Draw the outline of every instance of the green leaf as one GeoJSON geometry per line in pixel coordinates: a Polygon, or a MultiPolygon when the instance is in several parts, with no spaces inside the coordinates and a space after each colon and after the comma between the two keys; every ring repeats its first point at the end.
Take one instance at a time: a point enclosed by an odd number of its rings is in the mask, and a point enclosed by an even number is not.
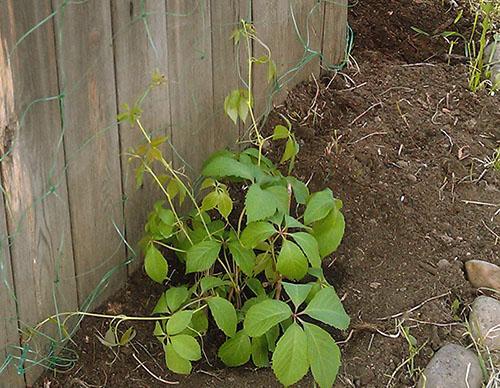
{"type": "Polygon", "coordinates": [[[167,320],[166,330],[169,335],[174,335],[179,333],[186,329],[190,323],[193,315],[193,311],[189,310],[182,310],[184,311],[179,311],[172,315],[168,321],[167,320]]]}
{"type": "Polygon", "coordinates": [[[311,284],[294,284],[286,282],[281,282],[287,294],[291,299],[296,309],[305,301],[308,295],[311,290],[312,286],[311,284]]]}
{"type": "Polygon", "coordinates": [[[253,223],[249,223],[246,228],[242,232],[240,238],[242,245],[248,248],[254,248],[260,243],[264,241],[276,233],[274,226],[268,222],[255,222],[253,223]]]}
{"type": "Polygon", "coordinates": [[[188,327],[187,333],[189,334],[193,334],[197,335],[199,334],[203,334],[207,331],[208,327],[208,319],[207,314],[205,310],[197,310],[193,315],[192,320],[191,318],[191,323],[188,327]]]}
{"type": "Polygon", "coordinates": [[[186,286],[181,286],[179,287],[172,287],[168,289],[165,293],[166,301],[169,308],[171,312],[175,311],[188,299],[189,293],[186,286]]]}
{"type": "Polygon", "coordinates": [[[298,144],[294,139],[290,137],[287,141],[286,143],[284,152],[280,161],[280,163],[283,163],[297,155],[299,148],[298,144]]]}
{"type": "Polygon", "coordinates": [[[307,339],[307,349],[308,357],[314,379],[320,388],[328,388],[333,386],[341,363],[340,356],[340,349],[330,335],[324,330],[316,325],[304,322],[304,329],[307,339]]]}
{"type": "Polygon", "coordinates": [[[183,358],[191,361],[195,361],[201,359],[201,351],[200,346],[195,338],[191,336],[184,334],[178,334],[180,335],[171,336],[170,339],[173,347],[177,354],[183,358]]]}
{"type": "Polygon", "coordinates": [[[323,258],[335,251],[339,246],[344,234],[345,224],[344,218],[341,212],[334,208],[330,212],[324,219],[317,222],[312,226],[313,229],[312,234],[316,239],[319,246],[320,256],[323,258]]]}
{"type": "Polygon", "coordinates": [[[338,329],[344,330],[348,328],[350,322],[350,318],[346,313],[339,298],[332,286],[327,288],[324,288],[317,293],[303,312],[313,318],[338,329]]]}
{"type": "Polygon", "coordinates": [[[305,204],[309,195],[309,190],[306,184],[294,177],[290,176],[289,175],[286,179],[291,186],[297,203],[301,204],[305,204]]]}
{"type": "Polygon", "coordinates": [[[136,330],[132,327],[129,327],[122,335],[119,342],[120,345],[123,346],[127,345],[136,335],[137,334],[136,330]]]}
{"type": "Polygon", "coordinates": [[[207,300],[207,303],[209,307],[216,324],[228,337],[234,336],[236,332],[237,318],[236,310],[232,304],[227,300],[221,297],[215,296],[207,300]]]}
{"type": "Polygon", "coordinates": [[[216,191],[214,191],[209,193],[203,198],[201,208],[202,211],[206,211],[210,210],[214,208],[218,205],[219,201],[219,193],[216,191]]]}
{"type": "Polygon", "coordinates": [[[225,192],[221,192],[219,195],[219,201],[217,205],[217,208],[219,212],[223,217],[227,219],[233,208],[233,202],[230,196],[225,192]]]}
{"type": "Polygon", "coordinates": [[[258,184],[252,184],[248,190],[245,199],[245,203],[247,218],[247,224],[253,222],[262,220],[272,216],[276,210],[276,203],[273,194],[267,191],[262,189],[258,184]]]}
{"type": "Polygon", "coordinates": [[[279,381],[285,386],[289,386],[297,382],[303,378],[309,369],[309,365],[307,351],[307,338],[303,330],[295,321],[285,332],[278,342],[272,358],[272,368],[279,381]]]}
{"type": "Polygon", "coordinates": [[[278,185],[276,186],[271,186],[265,189],[265,191],[272,193],[277,211],[282,214],[287,214],[289,206],[289,198],[288,191],[286,187],[282,185],[278,185]]]}
{"type": "Polygon", "coordinates": [[[252,337],[258,337],[265,334],[271,328],[292,315],[292,312],[289,306],[285,303],[281,301],[273,299],[267,299],[250,307],[245,317],[244,324],[244,329],[247,334],[252,337]]]}
{"type": "Polygon", "coordinates": [[[277,69],[276,68],[276,63],[271,59],[270,58],[268,62],[267,74],[267,78],[268,84],[276,78],[277,69]]]}
{"type": "Polygon", "coordinates": [[[192,366],[190,361],[180,356],[175,350],[171,342],[164,344],[164,348],[166,363],[167,366],[172,372],[180,374],[186,374],[184,375],[190,374],[191,370],[192,370],[192,366]]]}
{"type": "Polygon", "coordinates": [[[300,248],[294,243],[288,240],[283,240],[282,246],[279,254],[277,260],[276,270],[289,279],[296,280],[300,280],[307,274],[308,264],[307,260],[300,248]]]}
{"type": "Polygon", "coordinates": [[[251,342],[252,354],[252,360],[254,364],[258,367],[267,367],[269,363],[268,348],[267,340],[265,336],[256,337],[252,338],[251,342]]]}
{"type": "Polygon", "coordinates": [[[204,293],[209,290],[222,286],[230,284],[230,282],[226,280],[221,279],[217,277],[211,276],[207,276],[202,278],[200,282],[201,288],[201,292],[204,293]]]}
{"type": "Polygon", "coordinates": [[[202,175],[209,177],[222,178],[231,176],[251,180],[253,179],[253,175],[251,170],[249,167],[233,158],[226,155],[220,155],[209,159],[209,160],[202,170],[202,175]]]}
{"type": "Polygon", "coordinates": [[[154,281],[158,283],[162,283],[167,277],[168,271],[168,264],[167,262],[159,250],[152,244],[147,248],[145,256],[145,270],[148,276],[154,281]]]}
{"type": "Polygon", "coordinates": [[[250,338],[242,331],[240,331],[233,336],[233,337],[226,340],[223,345],[219,348],[218,355],[219,357],[227,366],[234,367],[240,366],[245,364],[249,361],[251,354],[251,345],[250,338]]]}
{"type": "Polygon", "coordinates": [[[265,335],[267,342],[268,348],[270,352],[274,352],[274,351],[276,347],[276,342],[279,336],[280,332],[279,325],[277,325],[269,329],[265,334],[265,335]]]}
{"type": "Polygon", "coordinates": [[[168,313],[169,311],[165,295],[166,294],[162,293],[159,298],[152,312],[152,314],[155,314],[168,313]]]}
{"type": "Polygon", "coordinates": [[[255,266],[256,256],[253,249],[243,247],[239,241],[231,241],[228,245],[230,251],[233,258],[243,273],[248,276],[252,276],[253,270],[255,266]]]}
{"type": "Polygon", "coordinates": [[[334,208],[335,204],[332,191],[328,188],[322,191],[314,193],[310,196],[304,213],[304,223],[308,225],[314,222],[322,219],[326,217],[330,211],[334,208]]]}
{"type": "Polygon", "coordinates": [[[194,245],[188,249],[187,253],[186,264],[186,273],[199,272],[204,271],[210,268],[215,262],[219,254],[221,246],[220,242],[213,240],[208,241],[203,241],[199,243],[194,245]]]}
{"type": "Polygon", "coordinates": [[[272,140],[276,140],[288,138],[289,134],[290,134],[289,129],[282,125],[278,125],[276,126],[275,126],[272,137],[272,140]]]}
{"type": "Polygon", "coordinates": [[[256,278],[250,278],[247,280],[247,284],[248,286],[256,296],[265,295],[266,293],[264,288],[260,280],[256,278]]]}
{"type": "Polygon", "coordinates": [[[308,233],[304,232],[298,232],[290,234],[300,247],[306,256],[310,263],[313,268],[321,268],[321,258],[320,258],[318,242],[316,241],[315,237],[308,233]]]}

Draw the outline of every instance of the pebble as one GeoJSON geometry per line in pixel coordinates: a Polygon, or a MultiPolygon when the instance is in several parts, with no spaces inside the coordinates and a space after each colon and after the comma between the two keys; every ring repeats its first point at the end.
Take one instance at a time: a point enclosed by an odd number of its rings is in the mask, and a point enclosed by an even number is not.
{"type": "Polygon", "coordinates": [[[500,291],[500,267],[491,263],[479,260],[470,260],[465,263],[465,267],[468,279],[472,286],[476,288],[490,288],[495,290],[500,291]]]}
{"type": "Polygon", "coordinates": [[[416,176],[412,174],[408,174],[407,177],[408,180],[414,183],[416,183],[418,180],[416,176]]]}
{"type": "Polygon", "coordinates": [[[477,357],[475,353],[461,346],[454,344],[447,344],[438,351],[431,360],[420,377],[417,388],[481,388],[482,384],[482,371],[477,357]]]}
{"type": "Polygon", "coordinates": [[[439,260],[437,264],[438,268],[443,269],[449,268],[450,264],[447,259],[442,259],[440,260],[439,260]]]}
{"type": "Polygon", "coordinates": [[[478,344],[485,346],[491,351],[500,350],[500,301],[488,296],[478,296],[472,304],[472,309],[469,316],[469,320],[471,327],[471,333],[478,344]]]}
{"type": "Polygon", "coordinates": [[[401,168],[405,168],[409,167],[409,162],[402,160],[399,161],[395,163],[401,168]]]}

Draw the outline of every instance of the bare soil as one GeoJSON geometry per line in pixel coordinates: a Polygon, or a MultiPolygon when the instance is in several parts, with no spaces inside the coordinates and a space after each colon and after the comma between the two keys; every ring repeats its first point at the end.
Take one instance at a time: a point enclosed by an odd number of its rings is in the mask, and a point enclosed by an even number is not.
{"type": "MultiPolygon", "coordinates": [[[[292,121],[301,145],[295,175],[310,182],[312,189],[330,188],[343,202],[347,228],[341,248],[324,264],[326,274],[344,300],[344,306],[353,319],[350,331],[334,333],[342,348],[343,364],[335,387],[412,387],[419,373],[439,347],[448,342],[469,344],[461,322],[478,291],[471,288],[464,275],[463,263],[470,259],[481,259],[500,265],[499,242],[500,173],[483,166],[500,142],[500,106],[498,97],[481,92],[473,94],[467,90],[466,69],[462,64],[447,65],[443,58],[447,48],[444,41],[415,35],[411,25],[428,31],[445,30],[455,15],[440,6],[441,2],[426,0],[365,0],[350,10],[350,23],[357,35],[354,56],[360,69],[352,68],[336,75],[326,74],[320,79],[299,85],[271,115],[267,130],[283,120],[277,114],[284,114],[292,121]],[[414,359],[414,368],[398,367],[410,356],[408,344],[398,327],[407,327],[421,349],[414,359]]],[[[46,374],[36,386],[57,387],[105,386],[110,387],[156,387],[164,385],[146,371],[164,379],[179,382],[179,387],[268,387],[279,386],[270,370],[257,370],[249,366],[233,369],[225,368],[216,358],[216,350],[222,339],[212,327],[205,339],[206,360],[196,364],[190,377],[166,374],[161,347],[151,335],[152,327],[148,324],[134,324],[138,332],[133,344],[114,353],[100,344],[95,335],[107,331],[107,321],[86,318],[75,340],[78,362],[66,373],[46,374]]],[[[139,271],[122,291],[101,307],[100,311],[138,315],[149,313],[162,289],[155,286],[139,271]]],[[[281,148],[274,146],[266,150],[271,158],[278,159],[281,148]]],[[[312,379],[308,377],[296,386],[313,386],[312,379]]]]}

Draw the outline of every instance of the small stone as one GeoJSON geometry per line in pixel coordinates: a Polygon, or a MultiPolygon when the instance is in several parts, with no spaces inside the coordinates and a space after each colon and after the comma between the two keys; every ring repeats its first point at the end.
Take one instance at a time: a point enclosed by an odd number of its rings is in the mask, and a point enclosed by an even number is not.
{"type": "Polygon", "coordinates": [[[409,162],[402,160],[399,161],[395,163],[401,168],[405,168],[409,167],[409,162]]]}
{"type": "Polygon", "coordinates": [[[469,316],[469,320],[471,327],[471,333],[477,343],[486,347],[491,351],[500,350],[500,301],[487,296],[480,296],[473,302],[471,312],[469,316]]]}
{"type": "Polygon", "coordinates": [[[442,259],[440,260],[439,260],[437,264],[438,268],[443,269],[449,268],[450,264],[447,259],[442,259]]]}
{"type": "Polygon", "coordinates": [[[408,174],[407,176],[408,180],[414,183],[416,183],[418,180],[416,176],[412,174],[408,174]]]}
{"type": "Polygon", "coordinates": [[[500,291],[500,267],[491,263],[479,260],[470,260],[465,263],[465,267],[468,279],[472,286],[476,288],[490,288],[495,290],[500,291]]]}
{"type": "Polygon", "coordinates": [[[377,282],[371,282],[369,286],[374,289],[376,289],[380,287],[381,285],[381,283],[377,282]]]}
{"type": "Polygon", "coordinates": [[[438,351],[431,360],[420,377],[417,388],[481,388],[483,379],[480,365],[477,357],[475,353],[461,346],[454,344],[447,344],[438,351]]]}

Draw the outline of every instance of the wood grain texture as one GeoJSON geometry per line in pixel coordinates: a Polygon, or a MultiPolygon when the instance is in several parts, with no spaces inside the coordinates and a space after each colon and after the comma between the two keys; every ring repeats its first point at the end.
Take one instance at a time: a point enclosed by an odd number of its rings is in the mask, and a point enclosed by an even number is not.
{"type": "MultiPolygon", "coordinates": [[[[112,5],[114,40],[114,48],[118,106],[127,103],[132,106],[142,94],[149,84],[154,70],[166,76],[168,72],[167,55],[168,51],[165,3],[161,1],[151,0],[144,1],[138,0],[131,1],[113,0],[112,5]]],[[[137,244],[144,234],[144,225],[155,201],[162,199],[162,193],[149,176],[140,188],[136,187],[134,172],[135,164],[129,164],[126,152],[130,147],[134,148],[145,142],[144,136],[137,127],[132,128],[127,122],[119,125],[122,155],[123,183],[126,200],[124,204],[124,212],[127,240],[137,254],[135,261],[129,265],[129,274],[141,267],[142,260],[137,244]]],[[[169,82],[153,89],[142,105],[143,113],[140,121],[148,131],[153,131],[154,136],[171,135],[170,118],[169,82]]],[[[171,148],[165,145],[162,150],[168,161],[172,158],[171,148]]]]}
{"type": "MultiPolygon", "coordinates": [[[[56,35],[60,85],[65,94],[64,107],[65,144],[68,163],[68,179],[75,263],[80,304],[82,304],[110,270],[116,269],[98,300],[102,300],[122,285],[126,275],[126,268],[120,265],[125,261],[124,244],[116,229],[123,230],[123,212],[119,139],[116,121],[116,101],[110,6],[108,1],[70,2],[56,19],[58,31],[56,35]]],[[[61,4],[61,0],[54,0],[55,6],[61,4]]]]}
{"type": "MultiPolygon", "coordinates": [[[[11,238],[11,260],[21,329],[34,325],[56,312],[56,304],[59,311],[71,311],[77,308],[77,299],[66,182],[64,171],[64,150],[61,140],[61,125],[58,98],[43,99],[59,95],[52,19],[48,21],[26,35],[26,32],[51,13],[50,2],[33,2],[22,7],[17,0],[4,0],[1,7],[0,20],[0,41],[10,54],[10,61],[0,63],[1,72],[0,109],[3,151],[12,151],[2,160],[1,167],[6,199],[7,222],[11,238]]],[[[47,354],[47,342],[30,342],[31,347],[41,358],[47,354]]],[[[26,378],[29,385],[41,370],[37,368],[29,368],[26,378]]],[[[56,331],[48,330],[47,335],[56,335],[56,331]]]]}
{"type": "Polygon", "coordinates": [[[348,0],[337,0],[333,1],[325,1],[324,8],[324,25],[322,49],[324,57],[322,64],[324,68],[341,63],[344,59],[346,44],[347,15],[348,7],[348,0]]]}
{"type": "Polygon", "coordinates": [[[232,90],[243,87],[242,83],[239,78],[240,73],[242,77],[246,77],[246,57],[244,47],[240,50],[231,37],[232,32],[240,26],[240,19],[248,16],[247,4],[246,0],[235,1],[231,0],[211,0],[211,7],[212,60],[213,68],[212,76],[213,84],[214,119],[214,133],[212,146],[214,150],[228,146],[234,148],[239,135],[239,127],[234,124],[224,112],[224,101],[226,97],[232,90]]]}
{"type": "MultiPolygon", "coordinates": [[[[3,196],[0,191],[0,365],[3,365],[7,358],[9,353],[18,354],[11,346],[19,345],[19,338],[15,297],[15,293],[11,267],[11,260],[8,242],[8,232],[6,222],[6,217],[3,196]]],[[[16,370],[17,364],[17,360],[12,360],[5,370],[0,376],[0,388],[10,388],[25,387],[24,377],[17,374],[16,370]]],[[[2,59],[4,57],[0,46],[0,76],[0,80],[3,80],[2,67],[4,63],[2,59]]],[[[0,118],[0,125],[3,124],[0,118]]]]}
{"type": "Polygon", "coordinates": [[[197,0],[167,0],[167,34],[169,51],[168,68],[169,87],[171,106],[172,132],[172,139],[176,152],[180,157],[176,157],[176,165],[179,167],[185,164],[180,158],[188,162],[190,166],[185,171],[192,176],[197,175],[204,160],[214,149],[214,119],[215,115],[213,111],[212,56],[210,2],[197,0]]]}

